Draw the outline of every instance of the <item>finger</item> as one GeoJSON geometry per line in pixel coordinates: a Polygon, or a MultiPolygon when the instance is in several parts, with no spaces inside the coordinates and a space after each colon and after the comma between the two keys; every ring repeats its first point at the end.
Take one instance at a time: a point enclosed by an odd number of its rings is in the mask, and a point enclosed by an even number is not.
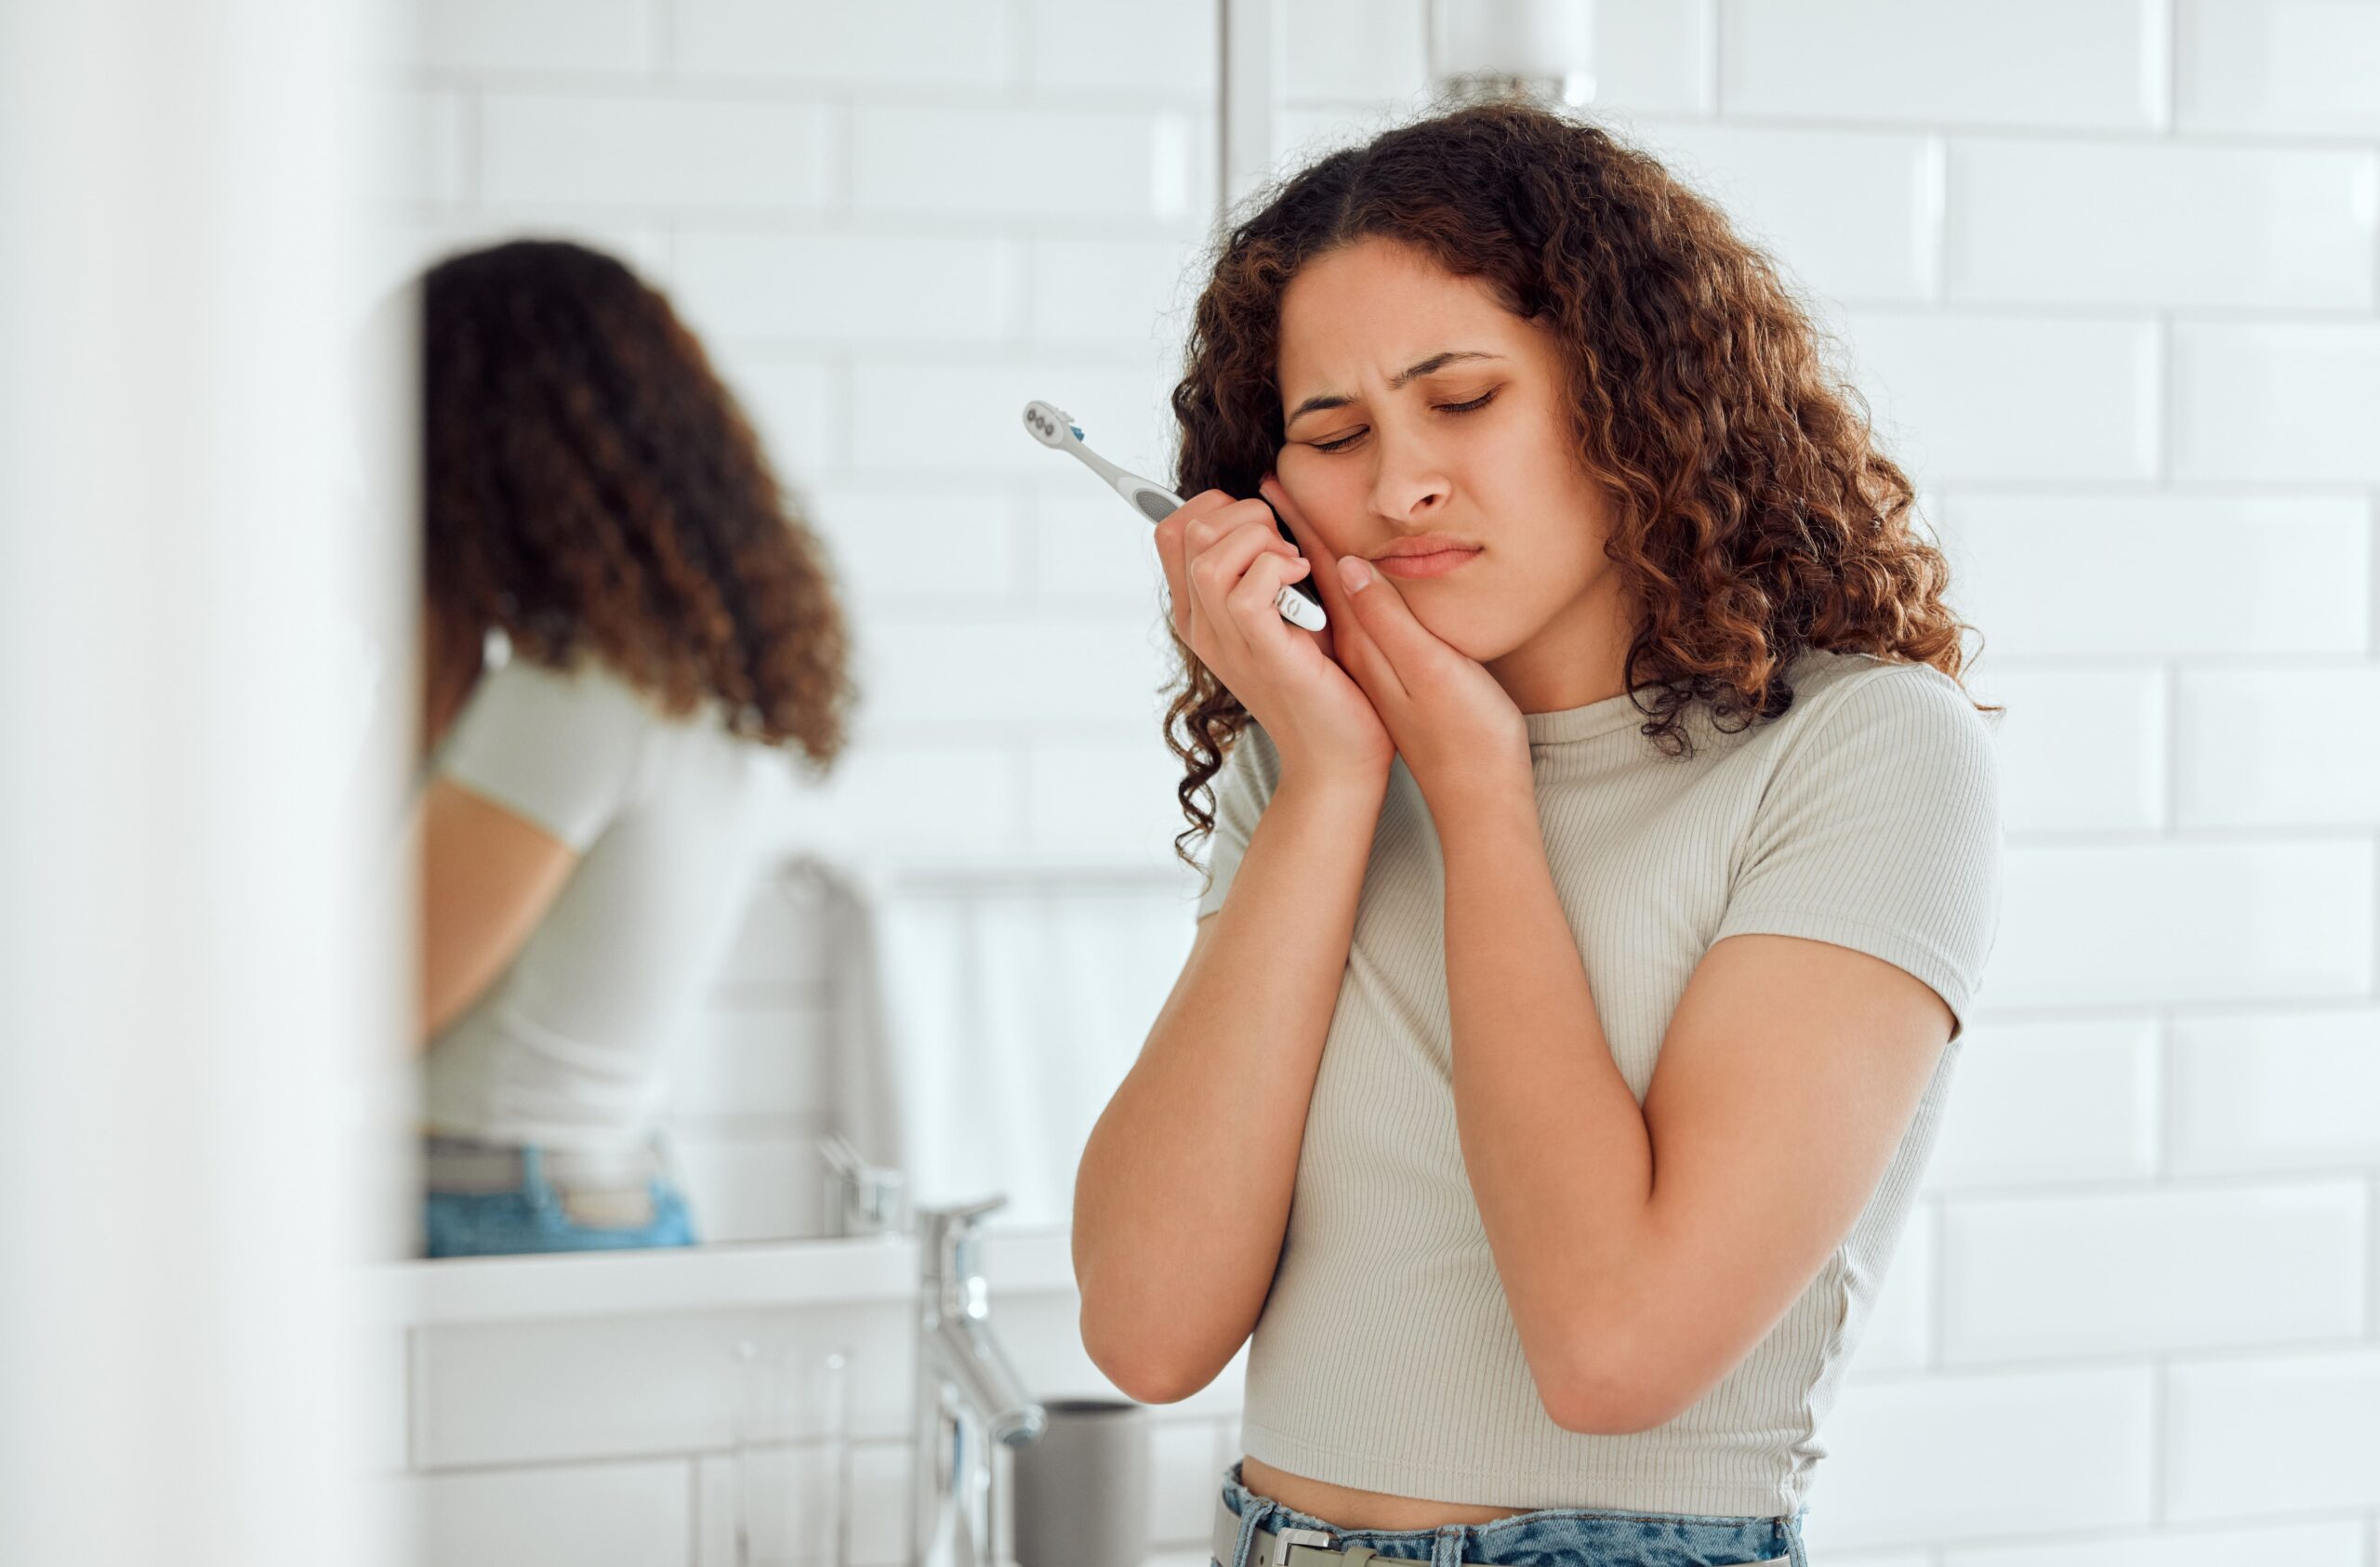
{"type": "Polygon", "coordinates": [[[1321,595],[1326,614],[1335,622],[1346,595],[1338,576],[1337,558],[1289,495],[1276,475],[1268,474],[1260,482],[1260,494],[1269,502],[1283,524],[1289,527],[1302,554],[1314,562],[1312,582],[1321,595]]]}
{"type": "Polygon", "coordinates": [[[1384,657],[1371,645],[1340,575],[1338,558],[1280,483],[1277,475],[1268,474],[1260,483],[1260,492],[1295,537],[1300,550],[1315,563],[1311,581],[1320,595],[1331,628],[1333,657],[1369,690],[1378,689],[1382,678],[1393,679],[1384,657]]]}
{"type": "Polygon", "coordinates": [[[1402,683],[1404,672],[1423,670],[1434,656],[1441,656],[1442,643],[1414,615],[1393,580],[1368,560],[1357,563],[1369,580],[1367,586],[1347,591],[1353,613],[1369,646],[1378,651],[1387,665],[1397,670],[1402,683]]]}
{"type": "Polygon", "coordinates": [[[1186,572],[1193,631],[1205,633],[1215,645],[1211,650],[1228,663],[1230,645],[1246,643],[1245,632],[1231,616],[1227,601],[1252,564],[1267,555],[1281,560],[1294,559],[1287,544],[1270,527],[1270,515],[1259,501],[1239,502],[1265,520],[1262,523],[1233,507],[1189,523],[1186,572]],[[1241,519],[1236,526],[1215,533],[1223,519],[1237,514],[1241,519]]]}
{"type": "Polygon", "coordinates": [[[1273,514],[1263,500],[1250,498],[1232,501],[1185,520],[1183,533],[1188,554],[1194,556],[1236,530],[1255,524],[1262,524],[1264,535],[1286,554],[1294,547],[1272,527],[1273,514]]]}
{"type": "Polygon", "coordinates": [[[1281,618],[1276,601],[1282,588],[1310,573],[1312,562],[1282,551],[1256,555],[1236,586],[1227,595],[1227,609],[1250,646],[1271,646],[1274,639],[1296,635],[1301,630],[1281,618]]]}
{"type": "Polygon", "coordinates": [[[1293,547],[1279,537],[1261,500],[1240,503],[1252,510],[1244,512],[1236,507],[1190,522],[1186,534],[1188,575],[1195,590],[1206,594],[1205,602],[1219,605],[1258,556],[1268,553],[1294,559],[1293,547]]]}
{"type": "Polygon", "coordinates": [[[1195,605],[1189,588],[1186,567],[1190,550],[1186,535],[1189,523],[1233,503],[1234,498],[1219,489],[1210,489],[1197,494],[1155,526],[1155,542],[1168,585],[1169,604],[1176,636],[1186,645],[1191,640],[1192,614],[1195,605]]]}
{"type": "Polygon", "coordinates": [[[1185,644],[1189,641],[1191,606],[1187,587],[1183,535],[1181,526],[1160,523],[1156,533],[1157,548],[1167,586],[1169,612],[1175,636],[1185,644]]]}

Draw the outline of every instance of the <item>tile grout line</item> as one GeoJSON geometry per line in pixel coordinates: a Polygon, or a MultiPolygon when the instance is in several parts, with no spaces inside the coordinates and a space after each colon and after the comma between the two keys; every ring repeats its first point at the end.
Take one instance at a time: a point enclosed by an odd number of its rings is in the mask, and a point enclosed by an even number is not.
{"type": "Polygon", "coordinates": [[[1944,1350],[1948,1321],[1949,1237],[1948,1197],[1938,1192],[1924,1198],[1931,1230],[1932,1256],[1928,1284],[1927,1342],[1924,1359],[1925,1370],[1937,1373],[1948,1370],[1944,1350]]]}
{"type": "Polygon", "coordinates": [[[2178,355],[2179,326],[2174,309],[2161,307],[2155,313],[2156,332],[2152,339],[2158,358],[2156,380],[2158,409],[2154,426],[2157,442],[2155,484],[2160,493],[2171,493],[2176,478],[2178,448],[2177,428],[2180,414],[2178,355]]]}
{"type": "Polygon", "coordinates": [[[404,1414],[405,1468],[408,1474],[424,1473],[423,1457],[428,1446],[425,1427],[427,1420],[427,1354],[424,1331],[417,1326],[408,1326],[405,1331],[404,1363],[405,1410],[404,1414]]]}
{"type": "MultiPolygon", "coordinates": [[[[2366,494],[2366,507],[2368,514],[2367,571],[2369,596],[2367,610],[2367,659],[2380,663],[2380,490],[2366,494]]],[[[2375,245],[2375,257],[2380,257],[2380,245],[2375,245]]]]}
{"type": "Polygon", "coordinates": [[[1925,154],[1932,207],[1929,217],[1933,252],[1930,281],[1931,303],[1939,308],[1950,304],[1949,290],[1951,248],[1953,238],[1950,215],[1952,206],[1950,138],[1945,134],[1927,137],[1925,154]]]}
{"type": "MultiPolygon", "coordinates": [[[[2156,1074],[2157,1113],[2154,1123],[2157,1144],[2152,1164],[2152,1182],[2157,1191],[2170,1192],[2177,1188],[2174,1156],[2177,1110],[2174,1066],[2175,1023],[2171,1009],[2160,1007],[2153,1014],[2155,1047],[2150,1055],[2151,1069],[2156,1074]]],[[[2268,1172],[2253,1172],[2243,1184],[2259,1187],[2263,1181],[2254,1179],[2268,1172]]]]}
{"type": "MultiPolygon", "coordinates": [[[[849,86],[859,86],[878,106],[905,110],[1101,114],[1147,111],[1157,98],[1170,113],[1210,113],[1210,89],[1168,86],[1157,92],[1078,86],[1021,87],[1014,80],[916,82],[793,74],[781,76],[688,73],[675,60],[674,9],[664,1],[654,26],[654,65],[643,72],[492,65],[464,71],[488,91],[576,99],[676,97],[677,100],[827,105],[850,101],[849,86]]],[[[1729,109],[1724,99],[1725,38],[1716,11],[1705,1],[1711,38],[1701,74],[1712,106],[1709,112],[1606,102],[1600,107],[1649,125],[1709,126],[1717,124],[1784,134],[1959,136],[2118,148],[2169,148],[2180,151],[2371,153],[2375,138],[2370,135],[2291,129],[2189,128],[2179,125],[2178,105],[2163,125],[2118,126],[2078,120],[2015,122],[1729,109]]],[[[1407,107],[1402,92],[1386,100],[1342,96],[1291,96],[1286,105],[1301,112],[1342,112],[1351,118],[1407,107]]],[[[458,73],[451,68],[416,63],[403,69],[396,80],[416,85],[458,73]]]]}
{"type": "Polygon", "coordinates": [[[2164,1353],[2152,1356],[2149,1397],[2148,1437],[2149,1489],[2149,1513],[2152,1525],[2161,1533],[2170,1524],[2168,1441],[2170,1362],[2164,1353]]]}
{"type": "Polygon", "coordinates": [[[1722,122],[1728,120],[1724,100],[1724,42],[1725,21],[1722,0],[1703,0],[1702,16],[1706,25],[1707,57],[1705,62],[1705,84],[1709,97],[1709,106],[1704,120],[1722,122]]]}
{"type": "Polygon", "coordinates": [[[2182,790],[2183,757],[2180,733],[2182,709],[2182,672],[2177,659],[2160,662],[2160,775],[2158,779],[2158,837],[2170,842],[2178,840],[2182,831],[2180,802],[2182,790]]]}
{"type": "Polygon", "coordinates": [[[463,176],[459,204],[467,210],[476,212],[483,209],[486,178],[484,167],[486,146],[486,92],[483,85],[473,80],[462,89],[459,114],[463,176]]]}
{"type": "Polygon", "coordinates": [[[2368,1336],[2380,1341],[2380,1168],[2374,1168],[2368,1184],[2365,1234],[2366,1252],[2366,1310],[2368,1336]]]}

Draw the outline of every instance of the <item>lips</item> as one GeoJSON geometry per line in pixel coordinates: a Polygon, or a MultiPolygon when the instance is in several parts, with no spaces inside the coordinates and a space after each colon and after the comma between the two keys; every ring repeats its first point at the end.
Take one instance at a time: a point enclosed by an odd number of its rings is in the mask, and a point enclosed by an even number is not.
{"type": "Polygon", "coordinates": [[[1383,556],[1373,562],[1385,574],[1407,580],[1436,577],[1457,570],[1482,552],[1477,548],[1451,547],[1427,553],[1383,556]]]}

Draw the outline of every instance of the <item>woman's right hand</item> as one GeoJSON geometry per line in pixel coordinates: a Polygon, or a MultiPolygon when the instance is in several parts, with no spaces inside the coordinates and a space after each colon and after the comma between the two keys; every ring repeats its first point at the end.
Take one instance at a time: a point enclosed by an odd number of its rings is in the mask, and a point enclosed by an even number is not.
{"type": "Polygon", "coordinates": [[[1330,654],[1330,631],[1311,632],[1283,620],[1274,601],[1280,589],[1306,576],[1311,565],[1279,532],[1269,506],[1261,498],[1238,499],[1212,488],[1192,496],[1156,526],[1158,552],[1168,579],[1174,632],[1263,728],[1282,755],[1284,770],[1303,774],[1383,774],[1395,755],[1393,743],[1366,693],[1330,654]]]}

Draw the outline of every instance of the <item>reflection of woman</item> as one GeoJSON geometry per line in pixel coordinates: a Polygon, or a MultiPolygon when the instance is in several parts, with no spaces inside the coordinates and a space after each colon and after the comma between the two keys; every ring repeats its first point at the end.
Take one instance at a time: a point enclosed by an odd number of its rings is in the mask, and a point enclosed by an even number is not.
{"type": "Polygon", "coordinates": [[[846,633],[820,545],[788,511],[747,423],[664,298],[615,259],[573,244],[522,241],[446,259],[423,283],[425,744],[435,747],[420,802],[428,1254],[690,1244],[694,1227],[655,1137],[670,1045],[686,1028],[733,936],[755,863],[753,836],[774,747],[796,745],[820,770],[840,751],[848,696],[846,633]],[[509,660],[483,673],[479,653],[492,629],[509,646],[509,660]]]}
{"type": "Polygon", "coordinates": [[[1194,829],[1213,828],[1212,880],[1184,973],[1086,1149],[1074,1241],[1087,1348],[1127,1392],[1171,1401],[1210,1382],[1249,1338],[1243,1460],[1225,1474],[1216,1558],[1240,1567],[1290,1527],[1407,1560],[1794,1561],[1827,1411],[1908,1214],[1999,908],[1999,793],[1990,729],[1955,678],[1964,659],[1940,555],[1911,530],[1911,489],[1823,367],[1809,323],[1764,259],[1654,161],[1569,118],[1511,103],[1462,109],[1322,159],[1224,238],[1179,388],[1183,506],[1157,529],[1186,675],[1175,704],[1194,829]],[[1310,567],[1332,625],[1320,638],[1283,623],[1271,600],[1310,567]]]}

